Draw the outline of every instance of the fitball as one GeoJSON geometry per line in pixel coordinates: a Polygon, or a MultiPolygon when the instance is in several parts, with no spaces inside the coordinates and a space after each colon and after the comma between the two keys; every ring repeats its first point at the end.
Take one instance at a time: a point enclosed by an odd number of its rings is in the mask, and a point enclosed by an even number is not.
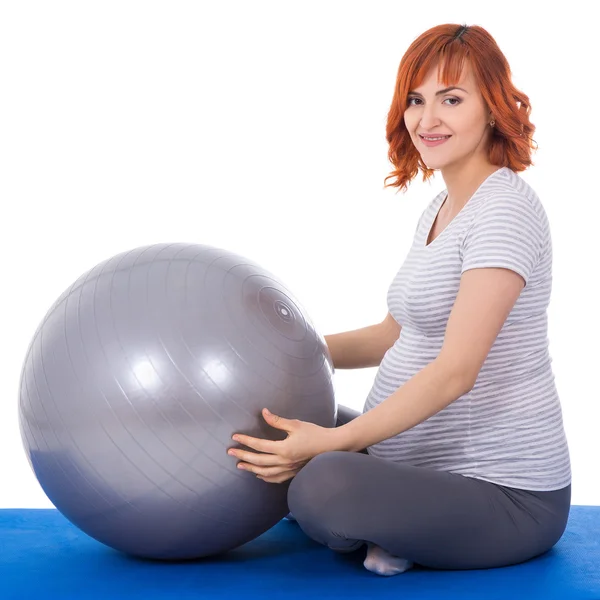
{"type": "Polygon", "coordinates": [[[28,347],[20,379],[19,424],[28,460],[44,492],[56,508],[79,529],[109,547],[136,556],[165,560],[200,558],[229,551],[263,534],[287,514],[287,485],[268,483],[236,468],[237,459],[226,454],[235,432],[272,440],[283,439],[286,433],[268,426],[260,413],[264,407],[283,417],[334,427],[337,411],[332,383],[333,365],[325,343],[292,293],[274,276],[250,260],[213,246],[185,244],[156,244],[127,251],[98,264],[73,283],[49,309],[28,347]]]}

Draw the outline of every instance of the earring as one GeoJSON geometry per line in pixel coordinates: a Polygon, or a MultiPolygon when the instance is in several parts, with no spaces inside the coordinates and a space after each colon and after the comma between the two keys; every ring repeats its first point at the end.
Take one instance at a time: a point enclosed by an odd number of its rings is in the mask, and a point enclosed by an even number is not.
{"type": "Polygon", "coordinates": [[[490,121],[490,126],[493,127],[495,126],[495,121],[493,118],[491,122],[490,121]]]}

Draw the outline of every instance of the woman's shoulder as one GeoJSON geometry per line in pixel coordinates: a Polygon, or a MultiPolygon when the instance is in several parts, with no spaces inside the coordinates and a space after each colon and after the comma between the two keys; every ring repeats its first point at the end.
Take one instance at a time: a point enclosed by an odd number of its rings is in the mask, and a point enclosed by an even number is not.
{"type": "Polygon", "coordinates": [[[527,206],[537,213],[545,213],[543,203],[534,188],[521,176],[517,173],[506,167],[497,172],[495,177],[491,178],[483,196],[485,200],[484,204],[491,206],[502,205],[503,203],[507,205],[527,206]]]}
{"type": "Polygon", "coordinates": [[[474,200],[471,213],[472,220],[479,219],[511,220],[536,221],[544,228],[547,224],[547,216],[545,208],[540,198],[532,186],[517,173],[508,168],[503,168],[483,186],[478,191],[474,200]]]}

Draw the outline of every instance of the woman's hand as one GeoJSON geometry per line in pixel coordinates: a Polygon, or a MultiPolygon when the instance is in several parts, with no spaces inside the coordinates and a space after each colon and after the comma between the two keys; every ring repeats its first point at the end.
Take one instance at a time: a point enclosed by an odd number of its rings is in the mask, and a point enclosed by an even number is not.
{"type": "Polygon", "coordinates": [[[277,416],[264,409],[263,414],[264,419],[270,426],[287,432],[288,436],[285,440],[275,441],[255,438],[240,434],[235,434],[231,439],[259,452],[252,452],[239,449],[229,449],[228,454],[242,460],[237,464],[238,468],[254,473],[258,478],[271,483],[282,483],[294,477],[311,458],[326,451],[334,450],[333,437],[334,429],[322,427],[312,423],[301,421],[296,419],[292,420],[277,416]]]}

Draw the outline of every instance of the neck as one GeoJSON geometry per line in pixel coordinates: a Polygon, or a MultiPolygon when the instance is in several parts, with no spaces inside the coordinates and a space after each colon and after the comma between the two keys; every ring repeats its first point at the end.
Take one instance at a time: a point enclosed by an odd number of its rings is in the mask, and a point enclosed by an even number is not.
{"type": "Polygon", "coordinates": [[[486,160],[481,160],[459,165],[451,165],[440,170],[448,192],[446,203],[448,213],[454,213],[460,211],[480,186],[489,176],[500,168],[496,165],[493,165],[486,160]]]}

